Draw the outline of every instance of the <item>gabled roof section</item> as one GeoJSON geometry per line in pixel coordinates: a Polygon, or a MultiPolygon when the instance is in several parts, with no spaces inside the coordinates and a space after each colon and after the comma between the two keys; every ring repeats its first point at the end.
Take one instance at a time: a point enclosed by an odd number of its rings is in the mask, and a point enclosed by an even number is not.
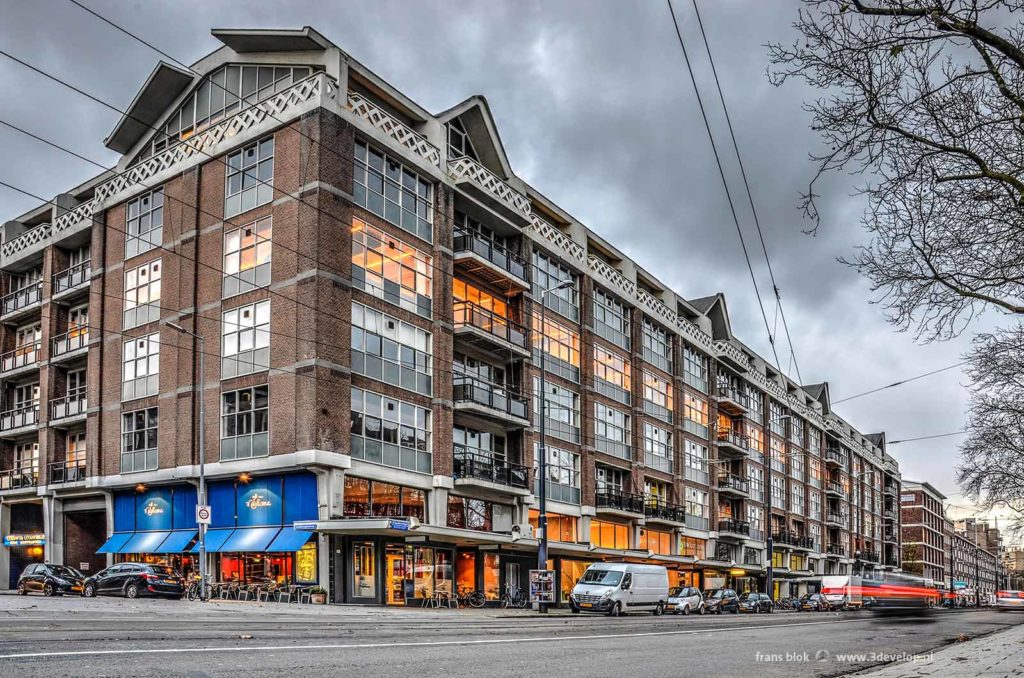
{"type": "Polygon", "coordinates": [[[801,387],[810,397],[821,403],[823,413],[827,414],[831,412],[831,408],[828,382],[823,382],[818,384],[806,385],[801,387]]]}
{"type": "Polygon", "coordinates": [[[475,95],[437,115],[439,122],[443,125],[456,118],[460,119],[479,157],[481,163],[504,180],[509,181],[514,175],[487,100],[481,95],[475,95]]]}
{"type": "Polygon", "coordinates": [[[104,142],[107,147],[116,152],[126,154],[143,135],[149,132],[166,110],[193,81],[193,74],[161,60],[147,79],[124,115],[104,142]]]}
{"type": "Polygon", "coordinates": [[[327,39],[309,26],[299,29],[211,29],[212,35],[238,54],[262,52],[324,51],[332,45],[327,39]]]}
{"type": "Polygon", "coordinates": [[[731,340],[733,336],[724,294],[718,293],[714,295],[691,300],[687,302],[709,318],[712,324],[712,335],[715,340],[731,340]]]}

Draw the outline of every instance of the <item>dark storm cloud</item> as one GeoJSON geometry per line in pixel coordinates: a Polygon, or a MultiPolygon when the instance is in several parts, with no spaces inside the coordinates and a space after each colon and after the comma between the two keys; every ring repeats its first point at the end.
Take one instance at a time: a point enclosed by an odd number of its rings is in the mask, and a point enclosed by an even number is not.
{"type": "MultiPolygon", "coordinates": [[[[309,24],[430,110],[440,111],[477,92],[488,97],[513,167],[526,180],[688,298],[725,291],[736,333],[765,357],[772,354],[682,56],[664,2],[281,2],[85,2],[189,64],[219,46],[209,35],[210,27],[298,27],[309,24]]],[[[813,170],[805,156],[819,145],[800,104],[815,93],[794,85],[777,90],[767,82],[764,42],[794,38],[789,26],[797,10],[796,2],[705,2],[700,4],[788,316],[804,381],[831,380],[836,398],[959,361],[965,341],[921,348],[886,324],[862,280],[834,260],[863,239],[854,177],[832,177],[822,185],[825,224],[817,237],[806,236],[796,202],[813,170]]],[[[62,0],[27,3],[1,0],[4,17],[0,30],[1,47],[57,72],[119,107],[125,107],[160,57],[62,0]]],[[[119,116],[0,59],[0,115],[110,165],[117,160],[101,143],[119,116]]],[[[866,432],[885,429],[899,439],[961,428],[966,396],[955,371],[841,406],[841,413],[866,432]]],[[[718,140],[772,325],[777,323],[766,270],[689,0],[677,0],[676,8],[718,140]]],[[[1,178],[49,197],[95,174],[90,167],[0,128],[1,178]]],[[[926,479],[952,493],[956,438],[893,448],[908,477],[926,479]]],[[[35,205],[34,201],[0,190],[0,210],[6,220],[35,205]]],[[[784,369],[790,360],[782,336],[778,349],[784,369]]]]}

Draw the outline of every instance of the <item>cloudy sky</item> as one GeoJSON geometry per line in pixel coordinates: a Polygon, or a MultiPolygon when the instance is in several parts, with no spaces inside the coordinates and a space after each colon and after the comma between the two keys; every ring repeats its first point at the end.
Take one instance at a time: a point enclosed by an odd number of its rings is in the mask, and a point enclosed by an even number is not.
{"type": "MultiPolygon", "coordinates": [[[[220,46],[208,33],[211,27],[299,27],[309,24],[431,111],[440,111],[475,93],[488,97],[513,167],[523,178],[688,298],[725,292],[735,332],[761,355],[770,355],[766,333],[682,56],[664,1],[466,2],[178,1],[172,3],[81,1],[188,64],[220,46]]],[[[766,81],[765,42],[792,40],[797,1],[700,0],[701,11],[748,173],[805,384],[828,379],[834,400],[960,361],[968,340],[923,346],[888,325],[863,280],[835,260],[863,241],[860,200],[850,197],[857,178],[836,175],[821,186],[824,223],[817,237],[805,235],[797,198],[813,171],[805,156],[819,144],[800,103],[816,94],[793,84],[778,90],[766,81]]],[[[0,48],[64,77],[118,108],[126,108],[160,56],[63,0],[1,0],[0,48]]],[[[110,166],[118,159],[101,144],[119,115],[0,58],[0,117],[110,166]]],[[[967,394],[964,377],[958,369],[838,406],[837,410],[863,432],[887,431],[891,440],[957,431],[963,426],[967,394]]],[[[0,126],[0,179],[48,198],[92,175],[96,169],[0,126]]],[[[906,478],[929,481],[961,505],[954,479],[958,437],[892,446],[906,478]]],[[[690,0],[675,0],[684,35],[741,208],[745,202],[690,0]]],[[[748,207],[740,215],[763,291],[771,289],[748,207]]],[[[7,220],[36,205],[34,201],[0,187],[0,212],[7,220]]],[[[784,370],[790,355],[779,346],[784,370]]]]}

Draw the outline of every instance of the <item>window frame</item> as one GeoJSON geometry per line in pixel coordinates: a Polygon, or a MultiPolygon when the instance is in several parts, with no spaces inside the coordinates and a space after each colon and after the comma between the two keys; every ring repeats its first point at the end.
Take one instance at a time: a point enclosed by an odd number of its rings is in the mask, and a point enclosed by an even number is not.
{"type": "Polygon", "coordinates": [[[220,396],[220,462],[229,461],[246,460],[270,456],[269,384],[261,384],[222,392],[220,396]],[[238,443],[243,438],[248,438],[249,454],[239,457],[238,443]],[[238,421],[244,421],[247,416],[251,422],[248,433],[238,433],[238,421]],[[246,410],[240,409],[241,396],[245,393],[250,393],[250,407],[246,410]],[[227,398],[234,395],[236,402],[234,412],[227,412],[227,398]],[[255,453],[258,436],[264,439],[262,454],[255,453]],[[229,420],[234,421],[235,435],[227,435],[227,424],[229,420]],[[225,442],[231,440],[234,450],[230,456],[226,455],[225,442]],[[259,406],[259,392],[262,392],[263,406],[259,406]],[[262,412],[262,430],[258,430],[260,419],[260,412],[262,412]]]}
{"type": "Polygon", "coordinates": [[[245,213],[273,201],[274,197],[275,147],[275,136],[271,134],[246,145],[226,156],[224,214],[225,219],[245,213]],[[237,178],[237,188],[232,188],[232,183],[237,178]],[[251,195],[251,203],[246,202],[251,195]],[[251,180],[253,185],[246,185],[251,180]]]}

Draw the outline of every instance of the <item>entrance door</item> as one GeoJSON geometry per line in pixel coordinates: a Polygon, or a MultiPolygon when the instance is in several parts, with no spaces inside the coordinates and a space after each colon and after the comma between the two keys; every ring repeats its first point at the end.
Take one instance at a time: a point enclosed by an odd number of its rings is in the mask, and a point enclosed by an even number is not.
{"type": "Polygon", "coordinates": [[[407,578],[405,551],[403,546],[388,545],[385,549],[385,568],[386,604],[393,605],[403,605],[405,601],[405,582],[407,578]]]}
{"type": "Polygon", "coordinates": [[[520,562],[506,561],[505,566],[505,582],[506,586],[513,590],[521,588],[520,573],[520,562]]]}
{"type": "Polygon", "coordinates": [[[352,598],[369,599],[377,599],[376,585],[376,545],[372,542],[353,542],[352,547],[352,598]]]}

